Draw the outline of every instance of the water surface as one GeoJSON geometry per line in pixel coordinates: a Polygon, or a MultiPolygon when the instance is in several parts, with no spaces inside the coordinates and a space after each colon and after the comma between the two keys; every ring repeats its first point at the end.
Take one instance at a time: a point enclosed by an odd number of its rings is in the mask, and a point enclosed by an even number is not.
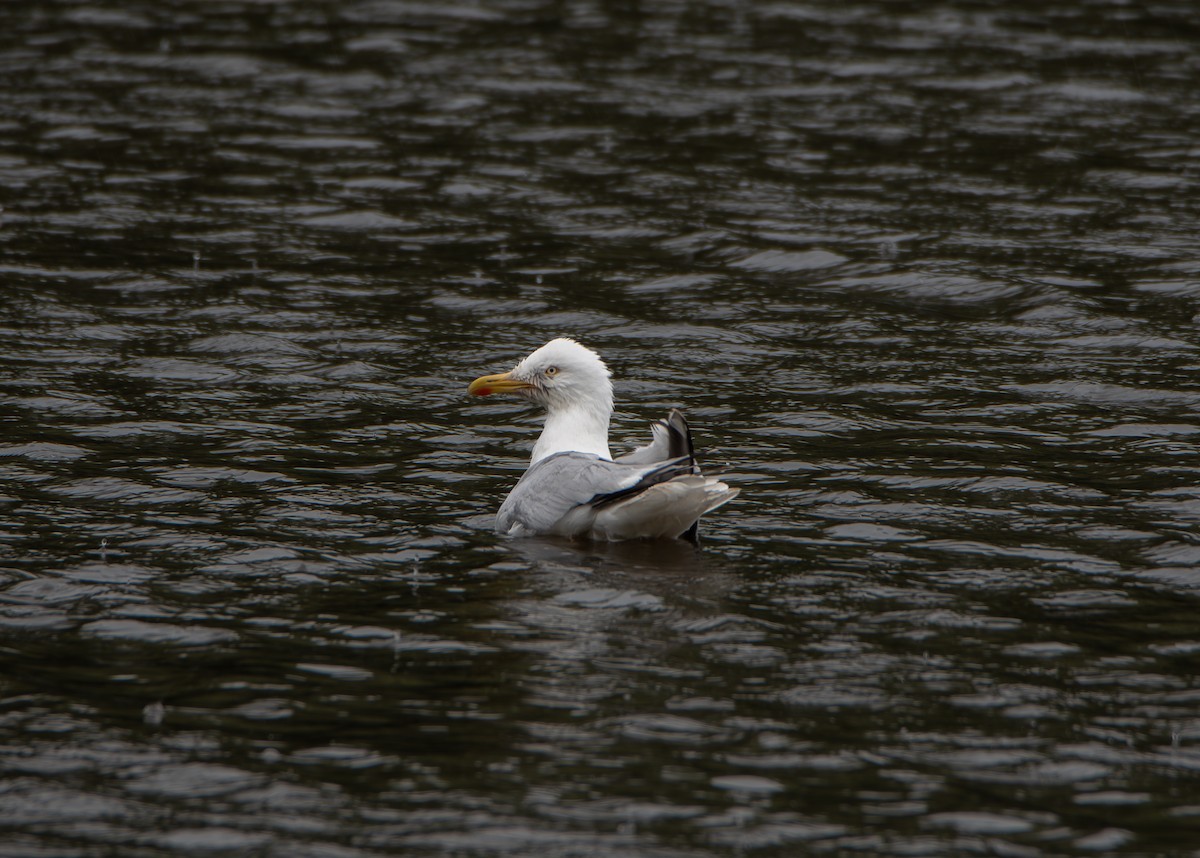
{"type": "Polygon", "coordinates": [[[0,409],[0,855],[565,856],[1191,854],[1200,831],[1197,598],[1200,585],[1200,391],[1197,346],[1200,32],[1189,4],[566,2],[40,2],[0,10],[0,409]],[[539,418],[517,402],[468,400],[464,385],[564,333],[599,349],[617,375],[616,448],[640,443],[650,419],[685,407],[708,468],[744,490],[706,523],[704,548],[499,540],[490,518],[527,461],[539,418]]]}

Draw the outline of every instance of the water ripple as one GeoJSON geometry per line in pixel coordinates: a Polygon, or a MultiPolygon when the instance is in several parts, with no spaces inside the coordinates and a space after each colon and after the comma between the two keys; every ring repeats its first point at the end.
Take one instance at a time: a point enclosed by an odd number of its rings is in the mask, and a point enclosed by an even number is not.
{"type": "Polygon", "coordinates": [[[1172,854],[1193,849],[1197,682],[1191,674],[1198,554],[1196,323],[1194,29],[1183,8],[1017,2],[1001,8],[747,5],[352,2],[333,9],[309,2],[128,4],[14,6],[0,63],[16,84],[2,89],[0,442],[0,805],[12,850],[22,853],[499,854],[706,856],[739,852],[1172,854]],[[702,548],[513,543],[490,533],[495,507],[525,466],[537,422],[522,404],[467,401],[464,384],[565,333],[602,350],[618,384],[613,446],[632,446],[667,408],[686,408],[705,468],[744,487],[738,501],[705,521],[702,548]]]}

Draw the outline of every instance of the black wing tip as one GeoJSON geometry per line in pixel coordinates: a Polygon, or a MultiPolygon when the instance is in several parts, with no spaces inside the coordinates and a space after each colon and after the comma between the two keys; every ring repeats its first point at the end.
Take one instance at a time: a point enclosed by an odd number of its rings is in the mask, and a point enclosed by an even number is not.
{"type": "Polygon", "coordinates": [[[623,499],[642,492],[659,483],[665,482],[678,476],[692,474],[693,463],[687,455],[671,459],[661,464],[653,470],[645,474],[635,485],[609,493],[597,495],[589,500],[588,504],[594,508],[599,509],[623,499]]]}
{"type": "Polygon", "coordinates": [[[659,422],[668,430],[668,454],[673,458],[686,457],[690,460],[694,474],[699,471],[695,461],[694,443],[688,422],[679,409],[672,409],[666,419],[659,422]]]}
{"type": "Polygon", "coordinates": [[[684,532],[678,538],[685,540],[695,546],[699,546],[700,542],[698,527],[699,529],[699,518],[684,532]]]}

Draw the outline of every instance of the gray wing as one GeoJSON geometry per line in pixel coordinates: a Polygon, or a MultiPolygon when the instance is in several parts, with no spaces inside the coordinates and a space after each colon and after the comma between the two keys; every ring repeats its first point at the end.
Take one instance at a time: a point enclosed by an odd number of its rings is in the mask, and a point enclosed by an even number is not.
{"type": "Polygon", "coordinates": [[[575,452],[562,452],[542,459],[527,470],[501,506],[496,519],[496,530],[506,533],[518,525],[532,533],[549,533],[569,513],[581,507],[598,509],[679,475],[692,473],[690,460],[685,457],[647,465],[639,465],[612,461],[590,454],[575,452]]]}

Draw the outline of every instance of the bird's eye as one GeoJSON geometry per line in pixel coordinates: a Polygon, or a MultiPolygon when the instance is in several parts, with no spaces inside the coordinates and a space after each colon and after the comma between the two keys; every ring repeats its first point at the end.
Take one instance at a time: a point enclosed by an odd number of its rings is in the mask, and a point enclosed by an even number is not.
{"type": "Polygon", "coordinates": [[[556,366],[551,366],[546,368],[544,372],[546,376],[553,376],[557,374],[559,370],[556,366]]]}

